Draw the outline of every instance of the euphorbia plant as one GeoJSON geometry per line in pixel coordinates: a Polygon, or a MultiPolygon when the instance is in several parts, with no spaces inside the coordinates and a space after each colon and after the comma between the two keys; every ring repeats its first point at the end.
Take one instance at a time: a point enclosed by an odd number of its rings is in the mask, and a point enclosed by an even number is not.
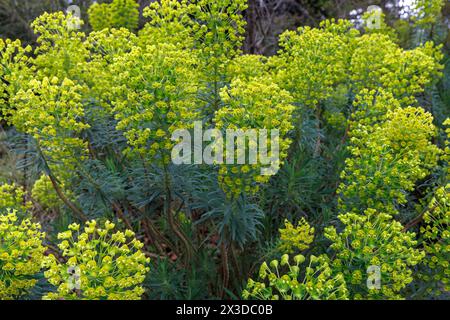
{"type": "Polygon", "coordinates": [[[87,222],[82,231],[79,224],[71,224],[68,230],[59,234],[57,238],[61,240],[58,246],[61,251],[64,262],[58,261],[55,256],[49,255],[42,264],[46,267],[45,276],[52,285],[56,286],[56,292],[51,292],[45,295],[42,299],[58,299],[71,300],[75,299],[100,300],[139,300],[144,292],[142,284],[149,270],[148,266],[150,259],[146,257],[142,251],[143,244],[135,238],[134,232],[130,230],[114,232],[115,224],[107,221],[101,226],[94,220],[87,222]]]}
{"type": "MultiPolygon", "coordinates": [[[[392,28],[383,23],[379,30],[357,30],[349,20],[326,20],[317,27],[303,27],[280,35],[280,51],[272,57],[241,54],[246,21],[241,13],[248,7],[244,0],[161,0],[144,9],[145,26],[137,32],[138,14],[135,0],[115,0],[109,5],[93,5],[89,11],[93,32],[87,33],[68,26],[68,17],[63,12],[42,14],[32,25],[37,37],[35,48],[25,47],[18,41],[0,40],[0,116],[21,140],[20,165],[30,171],[23,189],[17,182],[0,186],[0,207],[18,209],[17,216],[31,210],[50,231],[49,240],[68,224],[71,230],[60,234],[62,256],[47,259],[47,280],[57,287],[45,299],[137,299],[143,295],[143,279],[149,268],[143,251],[160,256],[150,276],[163,284],[148,283],[175,296],[185,288],[185,295],[222,296],[240,293],[242,280],[264,260],[274,262],[262,266],[260,281],[250,281],[244,298],[325,299],[367,298],[403,298],[412,280],[412,269],[432,271],[435,289],[446,288],[448,263],[446,186],[440,166],[449,161],[439,147],[436,111],[428,105],[428,91],[442,71],[440,48],[427,41],[412,49],[401,48],[392,28]],[[171,158],[178,130],[191,133],[195,123],[224,134],[229,130],[253,130],[279,133],[279,155],[270,160],[273,141],[267,144],[269,165],[258,155],[255,163],[231,163],[176,164],[171,158]],[[378,292],[364,288],[368,266],[380,264],[383,286],[378,292]],[[83,232],[73,220],[121,221],[131,231],[114,233],[110,222],[100,226],[90,221],[83,232]],[[425,212],[419,215],[413,207],[420,202],[425,212]],[[433,197],[424,196],[424,186],[430,187],[433,197]],[[418,239],[413,231],[422,232],[418,239]]],[[[433,0],[430,7],[419,1],[424,13],[416,23],[429,30],[430,14],[441,7],[440,1],[433,0]]],[[[247,156],[256,146],[247,137],[240,151],[247,156]]]]}
{"type": "Polygon", "coordinates": [[[43,245],[45,234],[41,230],[40,224],[34,222],[29,218],[22,219],[18,218],[16,210],[6,209],[2,209],[0,216],[0,300],[15,299],[24,298],[38,282],[37,274],[41,271],[41,264],[44,260],[44,253],[46,249],[43,245]]]}

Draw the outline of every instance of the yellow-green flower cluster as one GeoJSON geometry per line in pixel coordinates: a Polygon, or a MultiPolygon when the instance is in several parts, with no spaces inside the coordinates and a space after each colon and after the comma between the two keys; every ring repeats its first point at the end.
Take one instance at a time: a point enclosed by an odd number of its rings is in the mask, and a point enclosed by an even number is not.
{"type": "Polygon", "coordinates": [[[196,42],[201,45],[202,54],[209,59],[209,64],[219,66],[228,58],[232,57],[239,52],[245,30],[246,21],[241,13],[247,8],[247,4],[245,0],[199,0],[191,2],[196,24],[194,28],[196,42]]]}
{"type": "Polygon", "coordinates": [[[143,48],[135,47],[128,53],[117,58],[112,70],[116,77],[113,85],[112,112],[118,121],[117,130],[123,131],[128,141],[129,148],[125,151],[129,154],[138,153],[146,159],[159,163],[168,164],[170,160],[171,151],[176,142],[171,140],[172,133],[178,129],[189,129],[195,120],[199,118],[196,94],[198,90],[197,74],[195,70],[196,60],[189,52],[180,50],[170,44],[157,44],[143,48]]]}
{"type": "Polygon", "coordinates": [[[229,62],[227,73],[231,79],[237,78],[248,81],[254,78],[261,78],[267,76],[267,74],[269,67],[267,63],[267,57],[261,55],[249,54],[243,54],[236,57],[229,62]]]}
{"type": "MultiPolygon", "coordinates": [[[[216,127],[225,134],[227,130],[241,130],[245,133],[254,129],[261,139],[261,135],[258,129],[267,129],[267,140],[259,139],[255,141],[254,137],[246,140],[245,149],[238,148],[238,151],[232,150],[234,155],[234,164],[221,164],[219,171],[219,182],[222,188],[230,198],[236,197],[245,192],[249,194],[256,193],[259,189],[259,184],[268,182],[270,175],[262,175],[261,170],[264,166],[279,169],[287,155],[291,141],[286,134],[292,129],[291,118],[294,107],[290,104],[292,99],[288,92],[279,88],[268,76],[263,78],[256,78],[246,81],[236,78],[231,84],[230,88],[223,88],[220,95],[225,106],[215,113],[214,120],[216,127]],[[260,144],[267,145],[267,155],[269,159],[275,158],[275,154],[272,148],[271,130],[279,129],[279,157],[270,164],[266,165],[261,162],[260,144]],[[239,151],[246,157],[246,164],[238,164],[239,151]],[[254,164],[249,163],[250,157],[246,156],[253,150],[256,160],[254,164]]],[[[224,158],[226,158],[227,150],[224,146],[224,158]]]]}
{"type": "Polygon", "coordinates": [[[246,23],[241,13],[248,7],[245,0],[181,0],[164,0],[152,3],[144,10],[144,16],[150,20],[140,33],[140,37],[147,40],[147,45],[156,41],[176,44],[181,48],[194,48],[201,57],[202,66],[205,70],[204,76],[213,76],[212,73],[218,73],[214,76],[219,76],[226,66],[228,61],[239,53],[245,31],[244,27],[246,23]]]}
{"type": "Polygon", "coordinates": [[[146,45],[156,43],[171,43],[182,49],[189,49],[191,55],[195,55],[198,59],[198,69],[203,88],[202,93],[203,100],[202,111],[209,121],[220,106],[220,99],[219,94],[220,90],[231,78],[227,72],[230,63],[240,52],[243,40],[245,21],[241,13],[248,7],[245,0],[195,0],[191,1],[163,0],[152,4],[144,10],[144,15],[151,20],[140,33],[140,38],[146,45]]]}
{"type": "Polygon", "coordinates": [[[314,239],[314,227],[311,227],[305,219],[301,218],[295,228],[289,220],[285,220],[285,228],[279,229],[280,235],[280,241],[279,248],[280,252],[293,253],[297,251],[301,252],[309,248],[314,239]]]}
{"type": "Polygon", "coordinates": [[[112,3],[100,3],[102,4],[94,3],[88,8],[89,21],[94,31],[98,31],[107,28],[126,28],[132,31],[137,29],[139,21],[139,4],[134,0],[113,0],[112,3]]]}
{"type": "Polygon", "coordinates": [[[424,91],[425,86],[432,82],[440,73],[442,66],[439,62],[443,57],[439,47],[435,47],[429,42],[420,47],[410,50],[403,50],[386,35],[378,33],[372,33],[356,38],[355,43],[355,48],[350,63],[348,71],[350,75],[350,79],[355,92],[359,92],[364,89],[375,90],[381,87],[385,90],[393,94],[400,102],[403,107],[415,103],[415,95],[424,91]]]}
{"type": "Polygon", "coordinates": [[[450,183],[443,187],[436,189],[434,196],[430,202],[424,217],[425,224],[419,229],[424,240],[424,249],[427,255],[424,263],[429,269],[419,275],[419,278],[425,281],[428,288],[428,293],[432,293],[436,295],[450,291],[450,214],[450,183]]]}
{"type": "Polygon", "coordinates": [[[349,136],[358,136],[361,130],[357,130],[362,127],[366,130],[374,131],[374,126],[387,120],[387,114],[389,111],[393,111],[401,107],[400,103],[390,92],[380,88],[374,90],[362,89],[356,96],[353,103],[353,112],[350,117],[349,123],[350,129],[349,136]]]}
{"type": "Polygon", "coordinates": [[[315,256],[311,255],[307,266],[301,269],[300,265],[304,264],[306,259],[303,255],[296,255],[291,262],[289,256],[286,254],[281,257],[280,261],[276,260],[271,261],[269,266],[265,262],[260,266],[259,277],[260,282],[249,279],[247,286],[242,295],[244,299],[275,300],[348,300],[348,291],[342,274],[334,274],[329,258],[325,255],[315,256]],[[285,272],[282,267],[287,269],[285,272]]]}
{"type": "Polygon", "coordinates": [[[86,223],[84,231],[80,231],[80,224],[71,224],[68,231],[58,234],[58,238],[62,241],[57,245],[62,251],[62,256],[67,260],[61,263],[52,255],[45,259],[44,265],[48,270],[44,273],[49,282],[57,287],[57,291],[46,294],[43,299],[63,299],[70,300],[74,299],[93,300],[139,300],[144,292],[142,285],[149,270],[148,266],[150,259],[146,257],[142,251],[143,244],[135,238],[135,233],[129,230],[114,232],[115,225],[107,221],[100,227],[94,219],[86,223]]]}
{"type": "Polygon", "coordinates": [[[294,98],[295,103],[301,106],[315,108],[322,101],[330,97],[337,85],[347,80],[348,62],[351,56],[353,39],[359,32],[355,29],[350,28],[351,24],[347,21],[341,20],[336,23],[332,21],[323,22],[320,28],[301,27],[296,31],[286,31],[280,37],[280,45],[282,49],[279,54],[271,59],[270,63],[275,69],[275,78],[280,87],[289,91],[294,98]]]}
{"type": "Polygon", "coordinates": [[[190,48],[194,48],[193,26],[195,22],[193,18],[193,13],[192,6],[188,0],[162,0],[153,2],[143,10],[143,16],[150,20],[139,32],[139,38],[144,45],[159,43],[170,43],[182,49],[190,48]]]}
{"type": "Polygon", "coordinates": [[[436,135],[432,115],[421,108],[408,107],[391,109],[399,104],[395,102],[390,95],[377,95],[372,92],[367,95],[360,96],[355,106],[356,111],[353,117],[363,120],[352,122],[353,127],[350,132],[351,142],[349,149],[351,157],[346,160],[346,166],[341,175],[342,182],[337,191],[341,194],[339,200],[339,207],[344,212],[348,211],[357,212],[371,208],[392,214],[396,214],[396,205],[405,203],[407,193],[413,190],[416,182],[428,175],[430,171],[437,163],[440,151],[430,140],[436,135]]]}
{"type": "Polygon", "coordinates": [[[123,55],[131,51],[131,49],[137,45],[137,37],[134,33],[124,28],[119,29],[104,29],[100,31],[91,32],[84,43],[90,55],[88,63],[79,65],[80,71],[84,75],[83,79],[89,88],[89,98],[94,99],[106,110],[110,109],[110,100],[112,95],[111,88],[115,81],[115,75],[111,69],[114,65],[114,59],[123,55]]]}
{"type": "Polygon", "coordinates": [[[94,31],[98,31],[106,29],[111,28],[111,8],[110,4],[106,3],[100,3],[94,2],[88,9],[89,23],[93,30],[94,31]]]}
{"type": "Polygon", "coordinates": [[[7,209],[14,209],[24,213],[32,206],[31,202],[26,201],[24,189],[14,184],[2,184],[0,187],[0,211],[4,211],[7,209]]]}
{"type": "Polygon", "coordinates": [[[32,50],[31,46],[23,47],[20,40],[12,41],[9,39],[4,40],[0,38],[0,79],[3,81],[0,81],[0,119],[8,120],[10,113],[13,109],[11,99],[21,87],[24,82],[28,81],[33,70],[28,55],[32,50]]]}
{"type": "Polygon", "coordinates": [[[439,62],[443,57],[439,47],[435,47],[430,41],[412,50],[403,50],[395,41],[395,37],[384,33],[392,33],[388,29],[366,34],[361,36],[349,21],[342,20],[336,21],[328,20],[323,22],[319,28],[302,27],[295,31],[287,31],[280,36],[280,45],[282,49],[279,54],[269,59],[269,65],[279,86],[289,91],[294,98],[295,105],[302,107],[319,108],[324,106],[326,114],[326,118],[332,122],[343,122],[343,114],[329,109],[325,101],[333,97],[344,89],[350,97],[352,92],[357,94],[364,90],[377,90],[381,88],[391,93],[404,107],[416,102],[415,96],[423,92],[425,87],[438,77],[443,66],[439,62]]]}
{"type": "Polygon", "coordinates": [[[89,126],[79,120],[84,114],[84,109],[82,103],[81,86],[66,78],[61,81],[56,77],[50,78],[44,77],[42,81],[34,80],[30,81],[27,88],[20,89],[12,100],[17,109],[13,111],[9,121],[20,131],[31,135],[38,143],[44,155],[53,162],[63,164],[66,171],[74,168],[76,159],[82,159],[86,149],[86,145],[84,141],[76,136],[89,126]]]}
{"type": "MultiPolygon", "coordinates": [[[[449,164],[450,156],[450,143],[447,139],[445,153],[443,159],[445,163],[444,167],[447,171],[446,183],[436,189],[433,196],[425,208],[420,208],[425,212],[423,216],[424,223],[420,228],[420,232],[424,242],[423,243],[424,249],[427,255],[424,263],[429,269],[418,276],[425,281],[428,287],[428,292],[438,295],[445,291],[450,292],[450,182],[450,168],[449,164]]],[[[449,138],[450,136],[450,118],[443,124],[449,126],[446,131],[449,138]]]]}
{"type": "Polygon", "coordinates": [[[393,219],[391,215],[368,208],[363,214],[357,213],[346,213],[338,216],[344,227],[339,233],[334,226],[325,228],[325,237],[332,241],[330,247],[335,255],[332,264],[333,271],[343,274],[352,299],[401,299],[400,291],[413,280],[413,267],[423,260],[425,253],[415,248],[417,244],[414,233],[403,231],[403,226],[393,219]],[[378,267],[381,275],[380,281],[381,288],[368,287],[368,271],[371,266],[378,267]]]}
{"type": "Polygon", "coordinates": [[[56,12],[54,13],[45,13],[38,17],[32,24],[33,31],[38,35],[37,42],[37,46],[33,53],[35,57],[32,61],[36,68],[35,79],[41,81],[46,77],[51,78],[56,77],[60,79],[68,78],[78,82],[84,79],[83,70],[82,66],[89,57],[86,47],[83,43],[85,36],[83,32],[73,28],[69,28],[67,24],[71,16],[67,16],[62,12],[56,12]]]}
{"type": "Polygon", "coordinates": [[[41,232],[41,228],[39,224],[35,223],[28,219],[19,221],[16,210],[2,210],[0,214],[0,300],[12,299],[16,299],[21,297],[28,293],[37,283],[36,274],[40,272],[45,250],[42,244],[45,234],[41,232]]]}
{"type": "Polygon", "coordinates": [[[37,141],[38,150],[55,177],[62,181],[68,179],[76,165],[78,160],[83,160],[86,154],[86,144],[80,137],[83,130],[89,127],[81,120],[84,116],[84,108],[83,103],[87,90],[84,73],[88,52],[83,42],[84,34],[68,26],[70,17],[61,12],[51,13],[45,13],[33,22],[32,27],[38,36],[36,49],[31,59],[31,47],[21,48],[20,42],[2,42],[0,53],[3,60],[0,71],[6,81],[2,83],[3,90],[0,105],[2,117],[19,131],[33,137],[37,141]]]}
{"type": "Polygon", "coordinates": [[[212,117],[219,108],[219,88],[225,83],[231,79],[227,74],[228,65],[232,59],[238,55],[244,38],[246,22],[241,12],[247,8],[247,1],[243,0],[198,0],[193,2],[193,12],[196,22],[193,26],[195,45],[198,49],[199,59],[203,77],[202,80],[207,83],[205,95],[210,96],[207,98],[208,102],[202,113],[207,117],[212,117]]]}

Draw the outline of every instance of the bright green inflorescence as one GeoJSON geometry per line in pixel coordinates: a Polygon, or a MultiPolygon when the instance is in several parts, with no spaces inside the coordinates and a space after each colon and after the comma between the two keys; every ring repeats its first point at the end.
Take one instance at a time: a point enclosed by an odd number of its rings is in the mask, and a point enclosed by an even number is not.
{"type": "Polygon", "coordinates": [[[338,215],[344,227],[343,231],[338,232],[335,227],[326,227],[325,236],[332,241],[331,248],[335,255],[332,265],[333,271],[344,275],[345,281],[353,299],[402,299],[400,291],[413,280],[413,267],[423,259],[425,253],[415,248],[417,244],[414,233],[408,232],[403,232],[403,226],[393,219],[391,215],[368,208],[363,214],[351,213],[338,215]],[[367,283],[368,271],[371,266],[380,268],[380,288],[370,288],[367,283]]]}
{"type": "Polygon", "coordinates": [[[189,49],[191,55],[198,57],[198,68],[200,72],[201,94],[203,100],[202,113],[209,121],[217,110],[221,108],[220,89],[232,79],[227,69],[234,58],[239,56],[243,40],[244,28],[246,23],[241,13],[248,7],[245,0],[202,0],[190,1],[164,0],[159,2],[154,2],[144,10],[144,16],[150,19],[149,23],[140,31],[140,38],[146,43],[170,43],[181,49],[189,49]]]}
{"type": "Polygon", "coordinates": [[[344,276],[341,274],[334,275],[329,259],[326,255],[314,256],[310,256],[307,266],[302,267],[306,260],[303,255],[296,255],[291,262],[289,256],[286,254],[282,256],[280,261],[274,260],[270,262],[270,267],[264,262],[261,266],[259,273],[259,282],[249,279],[247,286],[242,295],[244,299],[277,300],[330,300],[334,299],[343,300],[348,300],[348,291],[345,284],[344,276]],[[288,270],[283,271],[284,268],[288,270]]]}
{"type": "Polygon", "coordinates": [[[87,223],[82,232],[79,224],[73,224],[69,226],[69,230],[58,235],[61,241],[58,246],[62,251],[62,255],[66,261],[61,263],[51,254],[43,264],[48,270],[44,273],[49,282],[57,287],[57,291],[46,294],[43,299],[70,299],[103,300],[107,299],[118,300],[139,300],[144,292],[142,284],[149,270],[148,266],[150,259],[145,257],[142,251],[143,244],[135,238],[135,233],[129,230],[123,232],[119,231],[114,232],[115,225],[108,221],[101,227],[93,220],[87,223]]]}
{"type": "Polygon", "coordinates": [[[0,184],[0,211],[4,211],[7,209],[14,209],[22,213],[26,213],[25,212],[32,207],[32,204],[25,199],[26,194],[24,190],[20,187],[14,184],[0,184]]]}
{"type": "Polygon", "coordinates": [[[176,45],[180,48],[193,48],[194,44],[193,30],[193,26],[195,23],[192,18],[193,9],[191,4],[185,0],[163,0],[152,2],[148,7],[144,8],[143,15],[146,18],[150,20],[139,33],[139,37],[143,42],[151,44],[162,43],[169,43],[176,45]]]}
{"type": "Polygon", "coordinates": [[[314,239],[314,227],[311,227],[304,218],[301,218],[298,223],[296,227],[289,221],[285,219],[285,228],[279,229],[280,235],[280,242],[279,247],[280,252],[293,253],[297,251],[301,252],[309,248],[314,239]]]}
{"type": "Polygon", "coordinates": [[[41,232],[41,227],[38,223],[34,223],[29,219],[18,220],[17,211],[13,210],[1,210],[0,217],[0,300],[23,298],[37,283],[37,275],[41,269],[41,264],[44,258],[45,247],[42,244],[45,234],[41,232]]]}
{"type": "Polygon", "coordinates": [[[50,78],[44,77],[42,81],[36,80],[30,81],[28,87],[19,90],[13,100],[13,103],[17,106],[17,110],[13,111],[10,120],[18,129],[32,136],[39,144],[43,154],[46,158],[56,163],[62,164],[65,168],[59,167],[62,172],[76,168],[77,159],[83,159],[86,152],[87,147],[84,141],[76,136],[83,130],[90,126],[79,120],[84,115],[84,111],[81,101],[83,87],[66,78],[61,80],[56,77],[50,78]]]}
{"type": "Polygon", "coordinates": [[[0,82],[0,119],[8,119],[11,111],[9,107],[11,98],[15,95],[20,88],[23,82],[29,80],[28,72],[32,72],[29,69],[31,63],[30,60],[32,59],[27,56],[32,50],[31,46],[23,47],[20,40],[12,41],[9,39],[4,40],[0,38],[0,79],[3,79],[0,82]]]}
{"type": "Polygon", "coordinates": [[[435,191],[435,195],[430,203],[427,211],[424,215],[424,219],[425,225],[420,229],[424,242],[424,249],[427,254],[425,261],[426,266],[430,269],[419,276],[419,278],[432,285],[427,289],[428,293],[432,293],[439,296],[441,293],[450,291],[450,231],[449,227],[450,223],[450,186],[448,183],[446,187],[441,187],[435,191]]]}
{"type": "Polygon", "coordinates": [[[38,36],[37,41],[37,45],[34,51],[35,58],[31,62],[36,69],[36,73],[31,75],[34,80],[42,81],[44,77],[51,79],[55,77],[61,80],[67,78],[74,82],[82,80],[81,70],[83,65],[88,57],[88,52],[84,43],[85,34],[77,29],[66,27],[70,18],[62,12],[45,13],[32,22],[32,26],[34,33],[38,36]]]}
{"type": "Polygon", "coordinates": [[[344,227],[340,233],[333,227],[325,228],[325,236],[332,242],[331,247],[335,256],[332,269],[343,274],[352,299],[401,299],[403,289],[413,281],[413,268],[425,257],[425,252],[418,250],[418,243],[413,232],[404,232],[402,224],[392,218],[406,202],[408,194],[414,190],[417,182],[427,177],[437,165],[441,151],[432,141],[437,134],[432,115],[421,108],[408,106],[416,102],[415,95],[423,91],[425,86],[439,73],[440,65],[436,62],[439,55],[430,44],[405,53],[383,35],[376,33],[359,38],[367,44],[359,45],[352,58],[352,81],[359,92],[354,101],[354,109],[348,123],[350,142],[348,149],[351,155],[345,162],[346,166],[341,175],[342,181],[337,191],[340,195],[338,200],[339,218],[344,227]],[[368,286],[369,271],[372,267],[380,269],[380,288],[373,288],[368,286]],[[385,43],[386,47],[376,45],[377,41],[385,43]],[[413,86],[408,82],[414,77],[413,86]]]}
{"type": "MultiPolygon", "coordinates": [[[[310,255],[307,265],[305,265],[307,259],[304,255],[300,254],[295,255],[291,261],[288,254],[283,254],[280,260],[272,260],[269,265],[265,262],[261,265],[258,276],[258,281],[249,279],[246,287],[242,293],[243,299],[278,300],[327,300],[332,299],[347,300],[349,296],[343,273],[336,273],[328,256],[324,254],[319,256],[310,255]]],[[[308,249],[314,238],[314,230],[304,218],[299,221],[297,228],[294,228],[289,221],[285,221],[286,229],[280,229],[281,241],[279,248],[281,251],[293,253],[294,251],[301,252],[308,249]]]]}
{"type": "Polygon", "coordinates": [[[220,94],[224,105],[216,114],[214,120],[217,128],[225,133],[229,142],[227,130],[242,130],[245,134],[242,140],[245,145],[236,152],[225,146],[224,157],[231,159],[234,164],[224,164],[219,167],[219,182],[222,188],[230,198],[236,197],[245,192],[250,194],[255,193],[259,190],[259,184],[268,182],[271,176],[277,172],[286,156],[291,141],[286,134],[293,128],[290,119],[294,108],[290,103],[292,99],[288,92],[279,88],[270,78],[255,78],[245,82],[237,77],[231,84],[231,88],[224,88],[220,94]],[[240,151],[246,160],[245,164],[239,164],[238,160],[240,151]],[[278,130],[278,137],[271,138],[273,129],[278,130]],[[272,172],[262,173],[263,168],[274,170],[272,172]],[[267,129],[266,135],[264,137],[259,129],[267,129]],[[268,146],[266,152],[260,152],[264,146],[268,146]],[[250,130],[254,131],[250,137],[250,130]],[[255,159],[251,160],[252,154],[255,159]],[[228,157],[229,153],[233,157],[228,157]]]}
{"type": "MultiPolygon", "coordinates": [[[[450,169],[449,165],[450,155],[450,143],[447,137],[445,153],[443,159],[446,172],[446,180],[442,186],[438,186],[433,195],[423,210],[423,217],[424,223],[420,228],[424,249],[427,255],[425,260],[425,264],[428,269],[419,274],[419,278],[427,284],[427,293],[431,293],[438,296],[442,293],[450,291],[450,182],[450,169]]],[[[450,138],[450,119],[447,119],[444,123],[447,127],[446,134],[450,138]]]]}
{"type": "Polygon", "coordinates": [[[115,64],[111,67],[113,72],[117,75],[112,92],[112,113],[118,121],[117,129],[123,131],[129,146],[126,153],[137,153],[149,160],[167,165],[171,160],[171,152],[175,142],[171,140],[173,132],[179,129],[188,129],[192,127],[194,121],[199,119],[196,95],[198,89],[197,74],[193,69],[198,60],[187,52],[179,50],[172,44],[159,44],[157,45],[149,45],[144,48],[136,47],[126,54],[117,59],[115,64]]]}
{"type": "Polygon", "coordinates": [[[126,28],[132,31],[137,29],[139,21],[139,4],[134,0],[113,0],[111,4],[105,3],[100,3],[102,4],[95,3],[88,8],[89,21],[94,31],[99,31],[108,28],[126,28]]]}
{"type": "Polygon", "coordinates": [[[442,54],[439,47],[434,46],[430,41],[420,47],[410,50],[405,50],[396,45],[387,35],[375,33],[376,34],[369,34],[356,38],[355,43],[355,48],[351,60],[349,68],[350,79],[356,93],[358,93],[362,90],[376,90],[381,87],[384,91],[390,92],[400,102],[402,106],[407,106],[416,102],[415,96],[425,90],[425,86],[429,84],[439,75],[442,66],[439,62],[442,58],[442,54]]]}
{"type": "Polygon", "coordinates": [[[405,203],[407,192],[412,191],[417,181],[424,178],[438,162],[440,150],[430,141],[436,134],[432,116],[421,108],[393,108],[399,103],[389,95],[369,94],[358,97],[358,102],[355,107],[357,111],[353,117],[361,117],[362,121],[356,121],[352,123],[350,152],[353,156],[346,160],[346,169],[340,174],[343,181],[338,190],[341,194],[339,201],[341,210],[358,212],[362,209],[372,208],[392,214],[396,214],[397,206],[405,203]]]}
{"type": "Polygon", "coordinates": [[[288,90],[294,98],[295,103],[301,107],[314,108],[332,94],[336,85],[345,81],[347,74],[346,70],[352,49],[353,39],[359,32],[351,26],[350,22],[341,20],[335,24],[330,21],[322,23],[321,28],[302,27],[295,31],[286,31],[281,35],[280,42],[282,49],[279,55],[272,58],[269,63],[275,67],[275,79],[282,88],[288,90]]]}

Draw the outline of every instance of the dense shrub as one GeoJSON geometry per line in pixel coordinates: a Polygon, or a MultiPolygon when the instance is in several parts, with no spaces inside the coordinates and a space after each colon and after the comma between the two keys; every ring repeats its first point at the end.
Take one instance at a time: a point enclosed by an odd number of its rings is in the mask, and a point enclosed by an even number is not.
{"type": "MultiPolygon", "coordinates": [[[[271,57],[243,54],[246,0],[161,0],[144,9],[145,25],[138,31],[139,14],[135,0],[115,0],[108,4],[94,4],[89,10],[90,33],[68,26],[68,16],[62,12],[44,13],[31,24],[38,38],[34,47],[24,45],[18,40],[0,40],[0,120],[8,126],[8,152],[15,153],[22,175],[0,185],[0,244],[0,298],[36,297],[28,293],[36,283],[36,275],[44,269],[45,292],[37,295],[43,299],[225,298],[290,299],[394,299],[444,297],[448,294],[449,217],[448,172],[449,149],[444,127],[449,124],[448,99],[449,67],[439,38],[443,0],[418,1],[418,15],[404,28],[421,38],[406,45],[398,30],[383,20],[379,29],[357,28],[348,20],[325,20],[317,27],[303,27],[280,34],[280,51],[271,57]],[[260,155],[253,164],[204,163],[195,156],[181,164],[172,162],[173,149],[181,140],[178,129],[201,140],[203,149],[208,139],[197,133],[196,124],[223,137],[228,130],[266,129],[268,136],[279,130],[279,156],[268,165],[260,155]],[[380,288],[368,287],[372,267],[380,269],[380,288]],[[31,217],[40,221],[45,235],[31,217]]],[[[247,137],[241,152],[248,155],[254,146],[247,137]]],[[[276,142],[269,139],[268,150],[276,142]]]]}
{"type": "Polygon", "coordinates": [[[42,243],[45,234],[41,232],[41,227],[38,223],[34,223],[29,219],[18,219],[16,210],[2,210],[0,217],[0,300],[23,298],[37,283],[37,275],[41,269],[41,264],[44,259],[45,248],[42,243]]]}

